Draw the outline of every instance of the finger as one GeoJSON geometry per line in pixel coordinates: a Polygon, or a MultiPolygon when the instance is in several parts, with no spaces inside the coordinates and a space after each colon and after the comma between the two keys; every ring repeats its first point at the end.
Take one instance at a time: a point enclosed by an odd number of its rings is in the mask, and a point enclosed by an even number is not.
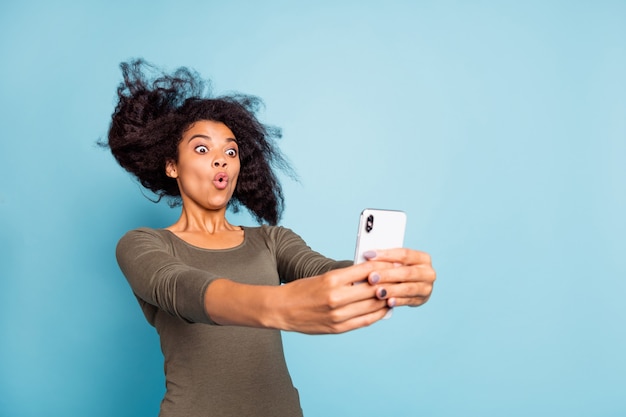
{"type": "Polygon", "coordinates": [[[330,294],[331,298],[328,304],[331,309],[338,309],[353,304],[364,301],[379,300],[384,300],[388,296],[384,287],[368,285],[365,283],[360,283],[363,285],[347,285],[336,289],[330,294]]]}
{"type": "MultiPolygon", "coordinates": [[[[352,277],[354,273],[346,270],[335,270],[318,277],[306,278],[294,281],[288,284],[290,288],[295,288],[296,293],[308,293],[312,296],[306,299],[311,301],[311,306],[321,312],[334,312],[331,314],[346,314],[346,308],[352,308],[354,311],[354,304],[365,301],[369,302],[378,301],[376,295],[376,287],[367,284],[355,285],[344,284],[349,283],[354,280],[345,277],[352,277]]],[[[367,276],[362,276],[369,268],[357,268],[363,270],[357,273],[358,279],[363,280],[367,276]]],[[[355,315],[363,314],[364,310],[356,310],[355,315]]],[[[345,318],[339,318],[339,322],[345,318]]]]}
{"type": "Polygon", "coordinates": [[[367,281],[369,275],[375,270],[384,270],[392,268],[394,265],[388,262],[374,261],[370,262],[366,262],[344,268],[333,270],[326,274],[327,278],[332,281],[330,285],[335,285],[339,286],[344,285],[351,285],[358,282],[367,281]]]}
{"type": "Polygon", "coordinates": [[[352,319],[361,316],[373,313],[379,310],[387,307],[386,300],[380,300],[372,296],[371,298],[354,302],[342,307],[329,312],[330,320],[334,323],[341,323],[352,319]]]}
{"type": "Polygon", "coordinates": [[[380,297],[381,291],[376,292],[379,299],[386,299],[388,307],[392,307],[410,305],[416,306],[425,303],[430,297],[432,293],[433,287],[430,283],[419,282],[419,283],[387,284],[384,288],[384,297],[380,297]]]}
{"type": "Polygon", "coordinates": [[[334,326],[333,327],[333,333],[342,333],[361,328],[369,326],[373,324],[378,321],[390,316],[391,309],[384,306],[377,310],[366,314],[350,318],[334,326]]]}
{"type": "Polygon", "coordinates": [[[384,249],[372,251],[367,251],[364,255],[365,258],[370,261],[382,261],[395,263],[399,263],[405,265],[430,264],[432,263],[431,257],[428,253],[406,248],[396,248],[392,249],[384,249]]]}
{"type": "Polygon", "coordinates": [[[389,295],[387,291],[384,287],[377,287],[375,293],[376,297],[381,300],[386,300],[389,295]]]}
{"type": "Polygon", "coordinates": [[[383,270],[375,270],[370,273],[368,277],[368,282],[372,285],[387,283],[410,282],[427,282],[432,284],[436,279],[436,273],[430,265],[413,265],[411,266],[403,266],[392,268],[387,268],[383,270]]]}
{"type": "Polygon", "coordinates": [[[410,298],[396,298],[395,300],[394,307],[400,307],[404,306],[413,307],[418,307],[424,304],[428,301],[430,297],[412,297],[410,298]]]}

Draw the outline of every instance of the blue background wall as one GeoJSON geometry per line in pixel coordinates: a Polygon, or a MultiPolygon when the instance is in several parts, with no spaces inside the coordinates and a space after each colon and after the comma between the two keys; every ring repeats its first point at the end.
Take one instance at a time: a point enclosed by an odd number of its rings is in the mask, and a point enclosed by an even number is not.
{"type": "MultiPolygon", "coordinates": [[[[163,390],[162,361],[155,332],[147,325],[113,258],[115,242],[126,230],[141,226],[165,227],[175,221],[179,212],[145,200],[137,184],[94,142],[106,135],[122,61],[138,55],[169,70],[185,64],[213,79],[215,92],[240,91],[261,96],[267,104],[261,118],[285,129],[280,145],[298,171],[300,183],[284,179],[288,206],[282,223],[298,231],[314,248],[339,259],[352,257],[358,214],[364,206],[405,209],[409,216],[407,245],[431,252],[439,275],[432,301],[418,309],[399,309],[391,320],[340,337],[285,334],[286,353],[307,417],[402,415],[554,416],[625,415],[626,374],[626,256],[626,3],[622,1],[532,1],[528,2],[450,1],[319,1],[309,5],[286,1],[154,1],[139,2],[5,1],[0,5],[0,164],[3,177],[0,198],[0,416],[155,416],[163,390]]],[[[246,215],[238,215],[234,222],[250,223],[246,215]]]]}

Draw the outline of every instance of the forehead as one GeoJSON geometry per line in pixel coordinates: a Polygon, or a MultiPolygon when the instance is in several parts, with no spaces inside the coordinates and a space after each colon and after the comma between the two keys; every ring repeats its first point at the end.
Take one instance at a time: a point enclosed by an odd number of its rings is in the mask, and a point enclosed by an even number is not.
{"type": "Polygon", "coordinates": [[[220,122],[206,120],[202,120],[193,123],[183,132],[182,139],[190,139],[197,135],[206,136],[212,139],[234,139],[235,137],[233,133],[224,123],[220,122]]]}

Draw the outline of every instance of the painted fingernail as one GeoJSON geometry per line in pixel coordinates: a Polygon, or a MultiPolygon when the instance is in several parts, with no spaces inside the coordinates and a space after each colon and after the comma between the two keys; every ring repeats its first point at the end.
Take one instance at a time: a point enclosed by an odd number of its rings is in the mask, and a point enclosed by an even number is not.
{"type": "Polygon", "coordinates": [[[378,293],[379,298],[382,299],[387,296],[387,291],[383,288],[381,288],[378,293]]]}
{"type": "Polygon", "coordinates": [[[391,308],[395,307],[397,302],[395,298],[389,298],[387,301],[388,308],[389,307],[391,308]]]}
{"type": "Polygon", "coordinates": [[[376,252],[374,251],[367,251],[363,253],[363,257],[367,259],[372,259],[376,257],[376,252]]]}
{"type": "Polygon", "coordinates": [[[373,272],[370,276],[370,280],[371,284],[375,284],[379,282],[380,280],[380,276],[377,272],[373,272]]]}
{"type": "Polygon", "coordinates": [[[384,317],[383,316],[383,320],[386,320],[391,318],[393,314],[393,309],[390,308],[386,313],[384,317]]]}

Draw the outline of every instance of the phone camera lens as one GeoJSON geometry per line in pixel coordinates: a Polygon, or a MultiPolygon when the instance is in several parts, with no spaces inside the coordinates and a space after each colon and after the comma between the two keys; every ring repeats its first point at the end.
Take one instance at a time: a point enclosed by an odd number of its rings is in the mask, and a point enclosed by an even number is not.
{"type": "Polygon", "coordinates": [[[373,215],[369,215],[366,222],[366,226],[365,228],[368,233],[373,229],[374,217],[373,215]]]}

